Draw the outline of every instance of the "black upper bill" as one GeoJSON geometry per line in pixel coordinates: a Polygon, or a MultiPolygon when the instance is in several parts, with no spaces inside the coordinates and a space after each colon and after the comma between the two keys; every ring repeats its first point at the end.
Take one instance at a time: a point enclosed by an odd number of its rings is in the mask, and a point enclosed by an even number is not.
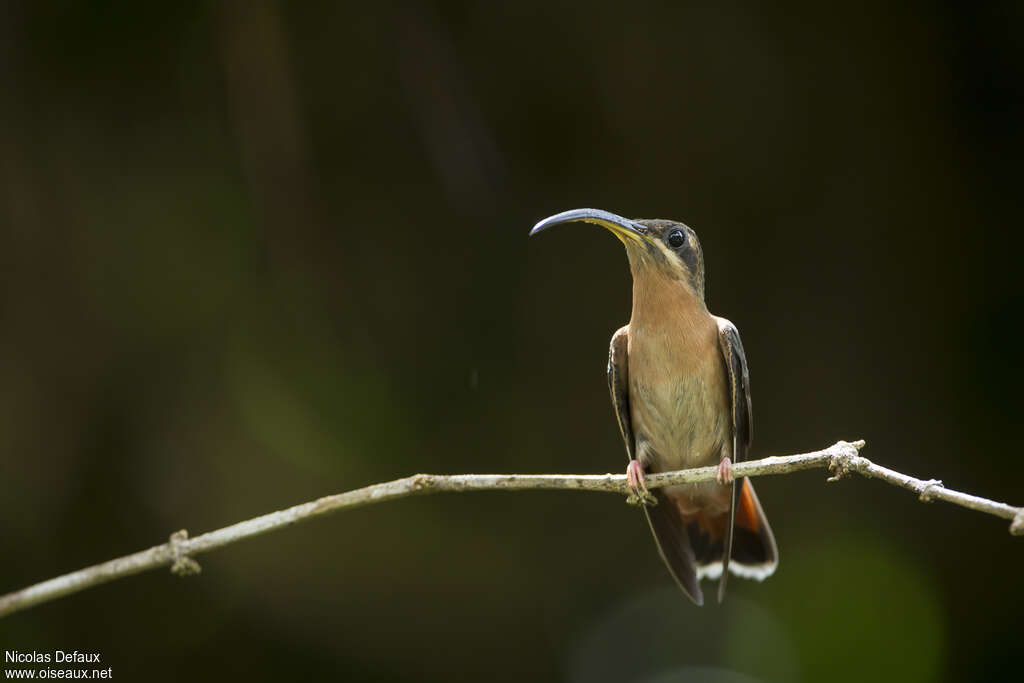
{"type": "Polygon", "coordinates": [[[542,220],[533,227],[529,234],[534,235],[555,225],[572,222],[585,222],[599,225],[608,229],[622,239],[631,239],[638,240],[643,239],[646,230],[632,221],[621,216],[606,211],[594,209],[576,209],[559,213],[542,220]]]}

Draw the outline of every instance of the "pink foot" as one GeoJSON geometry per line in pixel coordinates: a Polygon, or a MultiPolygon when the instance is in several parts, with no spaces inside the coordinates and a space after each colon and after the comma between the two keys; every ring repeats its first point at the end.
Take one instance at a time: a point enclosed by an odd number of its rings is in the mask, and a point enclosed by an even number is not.
{"type": "Polygon", "coordinates": [[[630,495],[627,498],[627,503],[633,505],[653,505],[657,504],[657,499],[648,491],[645,481],[645,473],[644,468],[640,461],[635,459],[630,461],[626,471],[627,481],[631,491],[630,495]]]}
{"type": "Polygon", "coordinates": [[[728,485],[733,483],[734,479],[732,463],[728,457],[722,459],[718,466],[716,479],[720,485],[728,485]]]}

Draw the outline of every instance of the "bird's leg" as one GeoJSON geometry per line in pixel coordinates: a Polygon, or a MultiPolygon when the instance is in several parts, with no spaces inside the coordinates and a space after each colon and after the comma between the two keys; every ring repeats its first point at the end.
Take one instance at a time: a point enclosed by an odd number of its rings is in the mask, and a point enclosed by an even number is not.
{"type": "Polygon", "coordinates": [[[626,471],[627,481],[631,491],[625,502],[631,505],[657,505],[657,500],[649,491],[646,486],[644,468],[639,459],[634,459],[630,461],[626,471]]]}
{"type": "Polygon", "coordinates": [[[717,482],[721,485],[729,485],[734,481],[733,468],[731,461],[729,457],[725,457],[720,462],[717,469],[717,482]]]}

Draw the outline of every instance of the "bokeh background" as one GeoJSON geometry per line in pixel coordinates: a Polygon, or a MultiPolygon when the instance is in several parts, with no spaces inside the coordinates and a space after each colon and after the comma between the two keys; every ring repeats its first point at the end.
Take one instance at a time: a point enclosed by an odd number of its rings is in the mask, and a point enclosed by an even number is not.
{"type": "MultiPolygon", "coordinates": [[[[688,222],[705,244],[710,309],[739,325],[752,369],[756,457],[818,449],[841,439],[867,438],[867,456],[897,469],[1000,500],[1021,503],[1021,165],[1024,148],[1024,12],[1020,3],[560,3],[5,2],[0,9],[0,535],[0,592],[159,543],[182,526],[195,534],[312,498],[418,472],[620,472],[626,464],[604,383],[608,338],[629,317],[630,277],[621,244],[593,226],[569,226],[528,241],[527,229],[546,214],[582,206],[688,222]]],[[[757,481],[782,553],[778,574],[763,584],[734,581],[726,604],[694,608],[672,587],[639,514],[614,496],[549,492],[436,496],[359,509],[202,555],[203,575],[186,580],[152,571],[0,620],[0,649],[98,651],[119,680],[626,681],[1006,681],[1020,676],[1023,543],[1000,521],[857,478],[827,486],[821,471],[757,481]]]]}

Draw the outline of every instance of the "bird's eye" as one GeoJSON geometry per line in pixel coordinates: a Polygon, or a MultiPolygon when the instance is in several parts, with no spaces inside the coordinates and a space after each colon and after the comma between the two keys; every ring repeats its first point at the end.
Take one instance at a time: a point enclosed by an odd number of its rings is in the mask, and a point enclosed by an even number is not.
{"type": "Polygon", "coordinates": [[[668,236],[668,245],[674,249],[681,247],[686,241],[686,237],[682,230],[678,229],[673,229],[668,236]]]}

